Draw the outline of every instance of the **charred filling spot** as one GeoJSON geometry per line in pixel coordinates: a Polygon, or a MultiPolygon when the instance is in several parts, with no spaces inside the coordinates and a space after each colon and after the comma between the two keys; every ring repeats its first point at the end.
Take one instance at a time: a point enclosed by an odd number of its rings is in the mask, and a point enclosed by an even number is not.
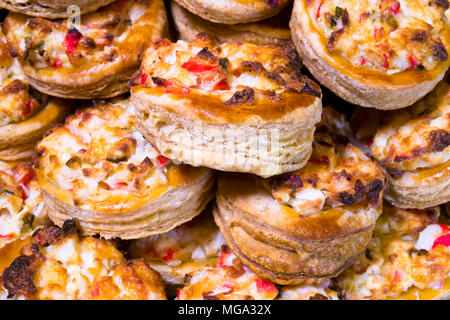
{"type": "Polygon", "coordinates": [[[229,100],[225,102],[225,105],[231,106],[244,105],[253,105],[255,102],[255,93],[253,89],[252,88],[248,88],[240,91],[237,91],[229,100]]]}
{"type": "Polygon", "coordinates": [[[439,61],[443,62],[447,60],[448,58],[448,53],[445,47],[441,41],[435,41],[432,45],[432,49],[434,53],[434,55],[439,61]]]}
{"type": "Polygon", "coordinates": [[[274,177],[271,181],[271,185],[273,190],[278,190],[282,188],[287,188],[289,189],[291,194],[292,194],[296,193],[299,189],[303,188],[303,184],[302,180],[300,176],[296,174],[282,174],[282,175],[274,177]]]}
{"type": "Polygon", "coordinates": [[[206,47],[205,47],[197,53],[197,57],[202,59],[210,63],[216,63],[217,61],[217,57],[206,47]]]}
{"type": "Polygon", "coordinates": [[[36,292],[36,287],[33,281],[33,278],[35,273],[45,258],[41,255],[40,250],[41,248],[58,242],[68,236],[78,232],[78,224],[76,219],[65,220],[62,228],[45,226],[37,230],[32,236],[29,244],[23,247],[21,251],[21,255],[14,260],[9,267],[5,269],[1,277],[3,286],[8,292],[8,299],[21,294],[30,299],[36,292]]]}
{"type": "Polygon", "coordinates": [[[431,151],[435,152],[439,152],[443,150],[450,145],[450,132],[445,131],[447,130],[439,129],[441,130],[436,130],[431,132],[429,136],[429,139],[432,143],[431,147],[431,151]]]}
{"type": "Polygon", "coordinates": [[[4,270],[2,277],[3,286],[8,292],[8,299],[18,295],[24,295],[25,297],[29,297],[36,293],[36,289],[35,285],[33,281],[33,276],[38,266],[38,262],[36,257],[31,255],[32,256],[21,256],[15,259],[9,267],[4,270]]]}
{"type": "Polygon", "coordinates": [[[275,8],[280,6],[280,0],[266,0],[267,5],[272,8],[275,8]]]}

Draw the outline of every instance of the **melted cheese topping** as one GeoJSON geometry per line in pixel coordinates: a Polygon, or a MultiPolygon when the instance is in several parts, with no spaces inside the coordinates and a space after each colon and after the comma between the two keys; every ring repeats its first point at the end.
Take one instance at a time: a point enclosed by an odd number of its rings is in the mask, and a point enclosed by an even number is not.
{"type": "Polygon", "coordinates": [[[368,200],[369,204],[376,207],[380,204],[385,184],[385,178],[381,167],[371,160],[360,150],[350,143],[346,144],[338,143],[335,134],[342,135],[349,130],[347,125],[342,117],[330,108],[325,108],[322,123],[318,126],[314,141],[312,154],[306,166],[295,172],[275,177],[269,180],[269,187],[272,194],[277,201],[292,208],[304,216],[310,215],[331,208],[359,203],[368,200]]]}
{"type": "MultiPolygon", "coordinates": [[[[121,47],[130,39],[135,39],[132,34],[131,26],[141,23],[145,24],[145,19],[149,20],[149,15],[153,15],[152,10],[163,10],[158,0],[139,1],[135,0],[119,0],[94,12],[81,16],[81,25],[75,25],[73,19],[57,20],[49,20],[40,18],[26,17],[22,15],[13,13],[8,16],[6,24],[8,29],[7,34],[8,39],[16,53],[35,69],[57,69],[61,68],[73,70],[97,65],[106,64],[115,61],[124,59],[123,54],[132,49],[121,47]]],[[[153,29],[146,33],[141,35],[133,45],[141,50],[146,43],[153,40],[153,29]]],[[[137,62],[138,57],[133,57],[128,60],[137,62]]]]}
{"type": "MultiPolygon", "coordinates": [[[[127,262],[122,253],[116,249],[111,242],[91,237],[81,237],[74,233],[47,245],[41,246],[39,250],[39,257],[32,263],[36,265],[33,270],[31,279],[35,288],[34,293],[25,295],[15,295],[9,298],[20,299],[58,300],[63,299],[71,300],[84,299],[165,299],[164,288],[158,275],[141,260],[135,260],[127,262]]],[[[43,235],[40,239],[35,237],[30,242],[44,244],[43,235]]],[[[21,281],[21,275],[17,274],[15,281],[21,281]]],[[[28,252],[29,247],[25,246],[22,252],[28,252]]]]}
{"type": "Polygon", "coordinates": [[[450,160],[450,87],[448,83],[443,81],[424,99],[409,108],[391,112],[382,113],[378,116],[381,120],[381,125],[374,137],[371,151],[375,158],[380,161],[389,169],[396,169],[402,171],[412,171],[424,168],[429,168],[445,164],[450,160]]]}
{"type": "Polygon", "coordinates": [[[178,227],[168,232],[143,239],[133,240],[129,250],[131,257],[142,257],[151,265],[161,263],[174,268],[180,267],[184,264],[194,262],[201,266],[211,263],[211,259],[218,258],[221,248],[225,242],[210,213],[206,212],[193,220],[178,227]]]}
{"type": "Polygon", "coordinates": [[[429,250],[419,249],[416,245],[418,240],[429,226],[437,223],[439,212],[437,207],[426,210],[404,210],[385,205],[385,210],[377,223],[374,235],[369,245],[367,253],[353,266],[344,272],[339,278],[339,286],[347,299],[395,299],[415,289],[420,291],[430,289],[434,290],[440,294],[444,294],[449,292],[442,292],[445,280],[450,277],[450,247],[435,242],[435,246],[429,250]]]}
{"type": "Polygon", "coordinates": [[[306,93],[321,96],[320,88],[310,81],[299,75],[301,64],[292,46],[281,47],[273,46],[262,46],[246,43],[228,43],[216,44],[207,35],[200,35],[194,42],[188,43],[180,40],[176,43],[163,39],[150,46],[146,51],[143,57],[140,76],[133,84],[151,88],[159,88],[165,92],[178,95],[197,94],[209,95],[220,99],[230,105],[250,105],[259,100],[280,101],[281,97],[277,95],[287,91],[306,93]]]}
{"type": "Polygon", "coordinates": [[[118,99],[117,103],[100,103],[95,107],[83,109],[67,119],[65,125],[55,129],[37,145],[39,156],[36,166],[39,180],[44,189],[54,195],[60,200],[84,209],[106,212],[119,212],[132,210],[139,207],[170,189],[188,184],[202,176],[207,169],[198,169],[183,165],[175,165],[168,159],[164,157],[134,129],[135,117],[131,108],[127,108],[126,102],[118,99]]]}
{"type": "Polygon", "coordinates": [[[46,96],[34,90],[26,83],[24,75],[19,65],[17,58],[13,58],[11,54],[10,49],[7,44],[5,36],[0,31],[0,99],[2,102],[0,105],[0,126],[23,121],[27,119],[36,113],[46,101],[46,96]]]}
{"type": "Polygon", "coordinates": [[[46,216],[43,209],[42,197],[40,189],[35,177],[34,171],[30,164],[24,163],[17,165],[0,162],[0,248],[11,242],[27,237],[39,226],[46,221],[46,216]]]}
{"type": "Polygon", "coordinates": [[[366,0],[362,1],[344,0],[307,0],[306,3],[311,21],[327,40],[327,49],[331,54],[343,57],[355,67],[379,70],[392,74],[414,69],[431,71],[435,69],[442,63],[448,60],[448,51],[450,47],[450,31],[449,20],[445,17],[449,14],[447,1],[420,0],[366,0]]]}
{"type": "Polygon", "coordinates": [[[177,300],[270,300],[275,299],[278,294],[278,290],[274,284],[258,277],[239,261],[235,255],[226,249],[222,251],[217,268],[209,267],[194,272],[187,276],[188,280],[184,288],[178,290],[177,300]]]}

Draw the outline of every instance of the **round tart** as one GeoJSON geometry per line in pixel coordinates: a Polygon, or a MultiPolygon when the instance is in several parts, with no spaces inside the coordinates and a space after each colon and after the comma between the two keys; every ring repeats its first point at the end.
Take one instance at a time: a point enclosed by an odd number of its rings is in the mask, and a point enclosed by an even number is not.
{"type": "Polygon", "coordinates": [[[133,240],[127,250],[132,258],[143,258],[154,269],[160,273],[167,284],[174,285],[182,285],[186,275],[193,272],[209,266],[214,267],[217,263],[217,259],[219,256],[221,247],[226,243],[221,235],[215,223],[210,210],[205,210],[205,212],[192,220],[168,232],[143,239],[133,240]]]}
{"type": "Polygon", "coordinates": [[[425,208],[441,204],[450,201],[450,87],[448,83],[443,81],[424,99],[409,108],[401,110],[373,113],[366,115],[362,112],[354,116],[354,121],[359,128],[357,122],[364,123],[362,130],[355,128],[355,137],[366,140],[372,154],[386,170],[391,179],[390,188],[385,198],[398,207],[405,208],[425,208]],[[370,130],[376,132],[374,136],[370,134],[370,130]],[[364,127],[374,128],[365,131],[364,127]]]}
{"type": "Polygon", "coordinates": [[[231,250],[249,267],[260,276],[279,284],[307,284],[325,281],[336,276],[352,263],[366,249],[377,219],[381,212],[383,195],[385,187],[385,178],[381,167],[372,161],[353,145],[349,143],[341,142],[344,138],[331,128],[342,128],[342,121],[332,109],[324,109],[324,123],[316,131],[312,155],[307,165],[300,170],[267,179],[263,179],[248,175],[224,174],[218,177],[217,206],[214,215],[217,223],[231,250]]]}
{"type": "Polygon", "coordinates": [[[381,109],[396,109],[409,106],[432,90],[443,77],[450,64],[448,53],[450,46],[450,27],[448,18],[450,14],[448,1],[382,0],[346,1],[324,0],[296,0],[294,6],[293,15],[290,23],[293,40],[303,61],[315,78],[342,98],[354,104],[381,109]]]}
{"type": "Polygon", "coordinates": [[[117,100],[110,103],[99,102],[93,107],[83,109],[67,118],[65,125],[53,129],[37,146],[37,157],[35,164],[38,180],[43,190],[43,194],[49,216],[53,222],[60,226],[69,218],[78,218],[83,234],[91,235],[98,234],[106,238],[135,239],[166,232],[198,215],[213,196],[212,191],[214,180],[212,171],[204,168],[194,168],[187,165],[177,165],[163,156],[134,129],[135,118],[126,100],[117,100]]]}
{"type": "Polygon", "coordinates": [[[217,267],[205,267],[204,269],[193,272],[186,277],[186,282],[184,287],[178,290],[177,300],[272,300],[276,298],[279,292],[276,286],[272,283],[261,278],[256,275],[240,262],[238,258],[225,246],[221,250],[218,262],[217,267]]]}
{"type": "Polygon", "coordinates": [[[127,261],[122,253],[110,242],[103,239],[91,237],[81,237],[77,231],[76,220],[67,220],[62,228],[54,227],[43,227],[37,230],[28,242],[21,250],[21,255],[14,260],[9,267],[4,270],[1,276],[0,299],[71,300],[115,300],[120,299],[143,300],[165,300],[164,286],[160,276],[141,259],[127,261]]]}
{"type": "Polygon", "coordinates": [[[201,34],[193,43],[180,41],[171,44],[168,40],[159,41],[148,48],[143,56],[141,67],[131,84],[131,99],[137,110],[139,130],[164,156],[196,166],[205,166],[223,171],[248,172],[266,177],[302,168],[310,155],[315,124],[320,121],[321,105],[321,91],[319,86],[300,73],[301,64],[292,46],[260,46],[241,42],[216,44],[208,35],[201,34]]]}
{"type": "Polygon", "coordinates": [[[19,60],[29,82],[40,91],[52,95],[64,98],[86,99],[111,97],[119,95],[128,91],[128,81],[139,66],[138,58],[149,42],[157,40],[165,34],[167,21],[163,0],[150,0],[146,1],[130,0],[119,0],[94,12],[81,16],[81,25],[65,20],[49,20],[41,18],[34,18],[14,13],[9,14],[5,21],[4,28],[13,52],[19,56],[19,60]]]}
{"type": "Polygon", "coordinates": [[[450,227],[439,222],[439,207],[424,210],[410,209],[398,209],[386,203],[383,213],[377,222],[373,237],[365,254],[351,267],[338,278],[336,284],[342,296],[347,299],[388,299],[415,300],[450,299],[450,227]]]}
{"type": "Polygon", "coordinates": [[[291,0],[174,0],[179,4],[194,14],[199,16],[203,19],[218,23],[228,24],[247,23],[264,19],[275,15],[281,11],[283,7],[287,5],[291,0]]]}
{"type": "Polygon", "coordinates": [[[5,36],[0,31],[0,64],[1,68],[0,77],[0,98],[2,102],[0,106],[0,160],[13,161],[28,158],[32,155],[34,145],[51,126],[56,122],[63,120],[70,109],[71,102],[65,102],[56,98],[50,99],[45,95],[40,93],[26,83],[24,75],[18,63],[17,58],[13,57],[7,44],[5,36]]]}
{"type": "Polygon", "coordinates": [[[8,244],[28,237],[37,227],[46,222],[46,216],[43,209],[43,202],[41,192],[35,176],[31,163],[6,163],[0,161],[0,249],[8,244]]]}
{"type": "Polygon", "coordinates": [[[70,0],[16,0],[0,0],[0,8],[4,8],[14,12],[22,13],[27,15],[41,17],[56,19],[57,18],[67,18],[81,13],[82,14],[94,11],[101,7],[115,1],[113,0],[76,0],[78,1],[70,0]]]}
{"type": "Polygon", "coordinates": [[[206,33],[212,36],[220,42],[228,42],[237,41],[253,43],[260,45],[284,45],[290,43],[291,37],[288,24],[292,8],[288,7],[284,9],[281,13],[273,17],[254,23],[250,23],[231,25],[225,25],[204,20],[198,16],[193,14],[179,5],[175,1],[171,1],[171,11],[176,28],[179,33],[182,40],[189,41],[194,41],[196,37],[199,33],[206,33]]]}

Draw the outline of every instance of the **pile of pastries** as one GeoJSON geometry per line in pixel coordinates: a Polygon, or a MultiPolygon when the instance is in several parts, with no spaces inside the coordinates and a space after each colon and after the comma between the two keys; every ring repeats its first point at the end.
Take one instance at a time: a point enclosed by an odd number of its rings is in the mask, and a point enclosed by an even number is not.
{"type": "Polygon", "coordinates": [[[450,56],[450,9],[448,0],[170,0],[0,0],[2,11],[0,47],[0,299],[201,299],[205,300],[260,299],[302,300],[315,299],[450,299],[450,56]]]}

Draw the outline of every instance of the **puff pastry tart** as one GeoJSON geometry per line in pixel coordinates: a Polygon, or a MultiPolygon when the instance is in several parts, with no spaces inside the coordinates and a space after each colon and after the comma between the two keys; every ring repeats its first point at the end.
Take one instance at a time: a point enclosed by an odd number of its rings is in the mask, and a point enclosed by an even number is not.
{"type": "Polygon", "coordinates": [[[167,21],[164,5],[161,0],[119,0],[95,12],[81,16],[81,25],[76,25],[67,20],[51,20],[29,17],[15,13],[9,14],[5,21],[4,27],[8,40],[15,54],[19,55],[19,60],[29,82],[40,91],[57,97],[81,99],[113,97],[128,91],[128,81],[139,66],[138,57],[144,50],[149,42],[157,40],[165,34],[167,21]]]}
{"type": "Polygon", "coordinates": [[[194,14],[197,15],[206,20],[217,23],[229,24],[246,23],[257,21],[273,16],[280,12],[284,6],[288,4],[291,0],[174,0],[179,4],[194,14]]]}
{"type": "Polygon", "coordinates": [[[244,265],[240,261],[229,249],[226,245],[222,247],[217,266],[213,267],[206,267],[200,270],[193,272],[186,277],[186,282],[184,287],[178,290],[177,295],[177,300],[272,300],[276,298],[279,292],[276,286],[272,283],[259,277],[244,265]]]}
{"type": "Polygon", "coordinates": [[[348,101],[361,106],[382,109],[397,109],[411,105],[433,89],[436,84],[443,78],[450,64],[448,53],[450,46],[450,27],[448,18],[450,14],[448,1],[410,0],[399,1],[393,0],[336,1],[332,0],[296,0],[290,25],[294,42],[303,61],[315,78],[338,95],[348,101]]]}
{"type": "Polygon", "coordinates": [[[164,286],[160,276],[141,259],[127,261],[122,253],[110,242],[103,239],[91,237],[81,237],[77,231],[75,220],[67,220],[62,228],[54,227],[43,227],[37,230],[22,249],[21,253],[1,275],[0,294],[0,299],[70,300],[98,300],[102,299],[109,300],[125,299],[140,300],[165,300],[164,286]]]}
{"type": "MultiPolygon", "coordinates": [[[[409,108],[401,110],[377,113],[372,113],[367,123],[377,131],[373,138],[365,139],[370,148],[372,154],[386,169],[391,178],[390,188],[385,197],[392,203],[399,207],[406,208],[425,208],[444,203],[450,201],[450,85],[446,82],[442,82],[424,99],[409,108]]],[[[365,135],[356,129],[355,135],[358,139],[365,135]]],[[[361,120],[364,114],[355,117],[361,120]]]]}
{"type": "Polygon", "coordinates": [[[450,299],[450,226],[439,222],[439,207],[422,210],[412,209],[399,209],[386,204],[382,215],[377,222],[374,235],[365,254],[351,267],[340,276],[335,284],[344,298],[349,299],[390,299],[415,300],[450,299]]]}
{"type": "Polygon", "coordinates": [[[134,129],[134,117],[124,100],[118,100],[113,103],[100,102],[94,107],[86,108],[67,118],[65,125],[54,129],[37,145],[37,156],[35,164],[38,179],[42,188],[47,211],[52,221],[61,226],[67,218],[78,218],[83,234],[91,235],[98,234],[106,238],[118,237],[125,239],[139,238],[165,232],[191,219],[200,213],[212,196],[211,191],[214,180],[212,171],[204,168],[194,168],[187,165],[177,165],[163,156],[134,129]]]}
{"type": "MultiPolygon", "coordinates": [[[[360,254],[365,251],[376,221],[381,212],[383,195],[385,187],[385,178],[381,167],[372,161],[353,145],[348,143],[342,143],[342,137],[331,133],[322,125],[316,135],[311,158],[305,167],[297,171],[264,180],[253,176],[231,174],[219,176],[217,195],[217,208],[214,212],[216,222],[232,251],[249,267],[260,276],[279,284],[306,284],[326,281],[342,272],[360,254]]],[[[326,109],[324,113],[325,117],[333,113],[331,109],[326,109]]],[[[341,119],[336,119],[334,126],[340,126],[341,119]]]]}
{"type": "Polygon", "coordinates": [[[93,11],[114,1],[114,0],[60,0],[0,0],[0,8],[4,8],[14,12],[21,13],[32,16],[50,18],[54,19],[59,18],[66,18],[80,13],[82,14],[93,11]],[[71,9],[71,6],[76,6],[78,10],[71,9]]]}
{"type": "Polygon", "coordinates": [[[42,196],[31,163],[19,163],[15,164],[2,162],[0,160],[0,249],[8,244],[21,239],[28,237],[37,227],[46,222],[46,217],[43,208],[42,196]]]}
{"type": "Polygon", "coordinates": [[[144,53],[141,67],[131,84],[131,98],[137,110],[139,129],[144,136],[159,149],[164,156],[196,166],[205,166],[224,171],[249,172],[263,176],[269,176],[297,169],[303,166],[310,154],[315,124],[320,121],[321,105],[321,91],[318,85],[299,73],[301,65],[293,47],[261,46],[240,42],[216,44],[208,35],[201,34],[193,43],[181,41],[172,44],[167,40],[162,40],[150,46],[144,53]]]}
{"type": "Polygon", "coordinates": [[[194,41],[196,37],[199,33],[208,33],[220,42],[228,42],[237,41],[248,42],[263,45],[283,45],[288,44],[291,40],[291,36],[288,24],[292,8],[287,7],[279,14],[273,17],[254,23],[247,23],[232,25],[226,25],[205,20],[193,14],[179,5],[175,1],[171,1],[171,11],[176,28],[179,33],[182,40],[189,41],[194,41]]]}
{"type": "Polygon", "coordinates": [[[205,212],[192,220],[166,233],[132,241],[128,250],[131,257],[136,258],[144,258],[147,263],[154,269],[160,273],[167,284],[174,285],[182,285],[186,275],[193,272],[208,266],[215,266],[220,253],[221,247],[226,243],[219,231],[209,210],[205,210],[205,212]]]}
{"type": "Polygon", "coordinates": [[[64,102],[58,99],[50,99],[45,95],[40,93],[26,83],[25,77],[18,63],[17,59],[12,56],[6,41],[4,34],[0,32],[0,64],[1,68],[0,77],[0,99],[2,102],[0,105],[0,160],[13,161],[31,157],[34,145],[42,136],[55,122],[63,120],[70,109],[71,102],[64,102]]]}

